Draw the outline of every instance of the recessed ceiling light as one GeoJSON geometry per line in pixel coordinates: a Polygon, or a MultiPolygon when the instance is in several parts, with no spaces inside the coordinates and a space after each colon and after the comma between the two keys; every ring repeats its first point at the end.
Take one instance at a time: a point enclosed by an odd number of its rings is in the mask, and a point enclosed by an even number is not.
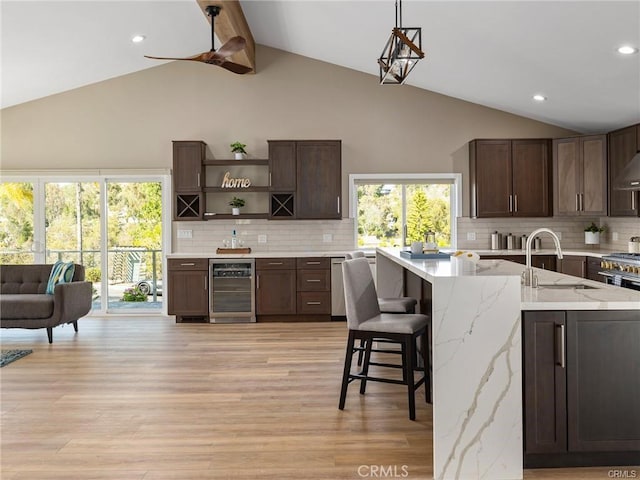
{"type": "Polygon", "coordinates": [[[545,96],[540,94],[537,94],[532,97],[533,99],[534,100],[538,102],[542,102],[547,100],[547,96],[546,98],[545,96]]]}
{"type": "Polygon", "coordinates": [[[131,41],[134,43],[139,43],[145,40],[146,37],[143,35],[136,35],[132,37],[131,41]]]}
{"type": "Polygon", "coordinates": [[[622,46],[617,49],[618,53],[626,55],[634,54],[634,53],[638,52],[638,49],[628,45],[623,45],[625,46],[622,46]]]}

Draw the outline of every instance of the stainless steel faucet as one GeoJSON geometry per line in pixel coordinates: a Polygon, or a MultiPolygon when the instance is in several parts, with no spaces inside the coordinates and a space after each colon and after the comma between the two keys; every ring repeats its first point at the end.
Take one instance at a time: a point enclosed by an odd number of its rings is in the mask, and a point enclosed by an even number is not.
{"type": "Polygon", "coordinates": [[[556,249],[557,258],[562,259],[563,257],[559,239],[553,231],[547,228],[542,228],[535,230],[528,236],[526,244],[526,268],[522,275],[523,285],[537,287],[537,277],[533,274],[533,270],[531,264],[531,247],[535,237],[538,234],[544,232],[548,233],[553,239],[556,249]]]}

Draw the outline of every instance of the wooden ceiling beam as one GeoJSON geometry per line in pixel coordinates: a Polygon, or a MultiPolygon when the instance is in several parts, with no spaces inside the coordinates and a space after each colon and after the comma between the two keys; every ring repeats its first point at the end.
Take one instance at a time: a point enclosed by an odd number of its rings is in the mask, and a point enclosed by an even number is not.
{"type": "Polygon", "coordinates": [[[206,12],[206,7],[212,5],[221,7],[221,12],[215,17],[215,32],[216,36],[222,45],[231,38],[235,36],[242,36],[246,41],[246,45],[244,49],[230,57],[230,61],[250,67],[253,71],[248,73],[256,73],[255,56],[255,42],[250,29],[243,12],[239,0],[196,0],[209,22],[210,19],[206,12]]]}

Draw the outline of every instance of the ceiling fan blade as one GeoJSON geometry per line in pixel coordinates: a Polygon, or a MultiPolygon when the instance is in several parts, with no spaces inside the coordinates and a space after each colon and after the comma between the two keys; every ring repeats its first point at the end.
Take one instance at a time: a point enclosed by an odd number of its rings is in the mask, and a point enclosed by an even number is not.
{"type": "Polygon", "coordinates": [[[252,68],[243,65],[228,61],[225,61],[217,65],[237,74],[245,74],[252,71],[252,68]]]}
{"type": "Polygon", "coordinates": [[[205,62],[207,57],[210,52],[207,52],[199,54],[193,56],[184,58],[168,57],[160,57],[144,55],[145,58],[165,60],[180,60],[201,61],[205,62]]]}
{"type": "Polygon", "coordinates": [[[224,58],[228,57],[244,49],[246,45],[246,41],[243,37],[235,36],[230,39],[218,49],[216,53],[224,58]]]}

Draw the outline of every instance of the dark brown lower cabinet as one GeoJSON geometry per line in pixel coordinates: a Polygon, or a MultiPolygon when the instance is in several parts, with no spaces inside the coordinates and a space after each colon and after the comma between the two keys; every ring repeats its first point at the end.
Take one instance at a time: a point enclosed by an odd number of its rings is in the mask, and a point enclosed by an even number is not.
{"type": "MultiPolygon", "coordinates": [[[[556,255],[531,255],[531,263],[533,267],[554,271],[556,270],[556,255]]],[[[509,255],[490,255],[482,255],[481,259],[499,259],[506,260],[521,264],[526,264],[526,256],[517,254],[509,255]]]]}
{"type": "Polygon", "coordinates": [[[547,467],[609,465],[635,465],[640,457],[640,339],[640,317],[637,311],[549,311],[523,312],[523,368],[524,464],[526,468],[547,467]]]}
{"type": "Polygon", "coordinates": [[[331,321],[331,303],[330,258],[309,257],[307,258],[269,258],[256,260],[256,272],[257,278],[256,293],[257,322],[286,322],[331,321]]]}
{"type": "Polygon", "coordinates": [[[166,290],[168,297],[168,314],[175,315],[177,323],[186,322],[209,322],[208,299],[208,259],[167,259],[168,284],[166,290]]]}
{"type": "Polygon", "coordinates": [[[296,266],[295,259],[289,258],[267,258],[263,259],[256,259],[256,313],[259,321],[266,319],[259,316],[280,315],[292,315],[296,313],[296,266]]]}
{"type": "Polygon", "coordinates": [[[308,257],[297,259],[297,313],[300,315],[312,315],[317,317],[308,318],[318,321],[329,321],[331,318],[331,293],[330,260],[328,257],[308,257]]]}
{"type": "Polygon", "coordinates": [[[578,277],[583,278],[587,278],[587,257],[583,256],[569,256],[565,255],[562,259],[557,261],[558,268],[557,271],[561,273],[578,277]]]}
{"type": "Polygon", "coordinates": [[[552,255],[532,255],[531,262],[533,267],[541,268],[545,270],[556,271],[556,256],[552,255]]]}
{"type": "Polygon", "coordinates": [[[640,461],[640,312],[620,312],[600,311],[578,312],[569,311],[567,315],[567,381],[568,451],[614,451],[637,450],[636,461],[640,461]]]}
{"type": "Polygon", "coordinates": [[[564,311],[542,311],[540,312],[523,312],[523,353],[524,363],[523,367],[524,395],[524,431],[525,453],[555,453],[567,451],[566,407],[566,373],[561,361],[563,357],[559,339],[562,332],[566,328],[564,311]]]}

